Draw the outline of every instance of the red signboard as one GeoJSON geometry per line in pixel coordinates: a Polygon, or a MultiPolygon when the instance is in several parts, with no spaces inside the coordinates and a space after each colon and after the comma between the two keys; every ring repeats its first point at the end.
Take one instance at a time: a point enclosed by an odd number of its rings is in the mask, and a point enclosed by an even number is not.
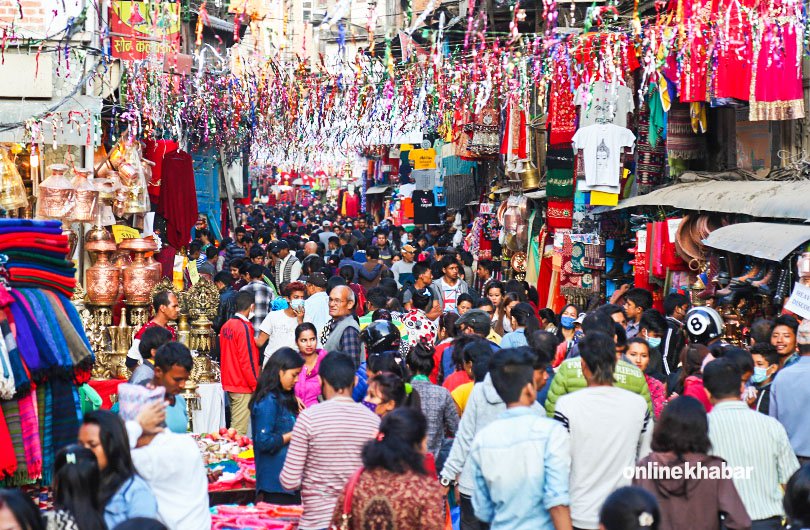
{"type": "Polygon", "coordinates": [[[113,0],[110,9],[111,56],[125,60],[141,60],[151,56],[162,57],[170,53],[175,53],[179,50],[181,21],[179,1],[129,0],[113,0]]]}

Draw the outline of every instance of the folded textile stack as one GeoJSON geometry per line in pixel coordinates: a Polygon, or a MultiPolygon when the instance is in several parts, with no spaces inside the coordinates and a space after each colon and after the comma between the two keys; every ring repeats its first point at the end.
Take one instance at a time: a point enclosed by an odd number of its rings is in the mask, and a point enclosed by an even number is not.
{"type": "Polygon", "coordinates": [[[293,530],[297,527],[302,511],[302,506],[282,506],[259,502],[254,505],[243,506],[231,505],[223,505],[212,507],[212,529],[223,530],[237,529],[242,530],[293,530]]]}
{"type": "Polygon", "coordinates": [[[57,221],[49,221],[14,219],[0,219],[0,253],[7,255],[9,259],[7,265],[11,287],[38,287],[50,289],[70,297],[76,285],[76,270],[72,262],[65,259],[69,251],[68,237],[62,234],[61,222],[57,221]]]}
{"type": "Polygon", "coordinates": [[[38,221],[0,218],[0,256],[8,272],[7,277],[0,275],[0,408],[0,485],[16,486],[40,479],[49,483],[55,454],[63,447],[75,441],[81,419],[81,409],[77,386],[88,381],[94,356],[78,313],[70,301],[75,285],[75,267],[66,258],[69,249],[67,237],[61,235],[61,224],[57,221],[38,221]]]}

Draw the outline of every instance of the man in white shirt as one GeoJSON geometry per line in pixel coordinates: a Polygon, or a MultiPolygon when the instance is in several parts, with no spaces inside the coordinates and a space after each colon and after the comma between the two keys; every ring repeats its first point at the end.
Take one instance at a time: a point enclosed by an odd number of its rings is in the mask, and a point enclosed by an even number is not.
{"type": "Polygon", "coordinates": [[[594,530],[599,528],[599,510],[609,494],[616,489],[631,484],[631,478],[626,475],[625,470],[634,467],[636,462],[650,452],[652,422],[645,399],[637,394],[614,386],[615,342],[607,335],[597,331],[585,335],[579,343],[582,371],[588,383],[587,388],[563,396],[557,401],[554,417],[566,427],[570,434],[571,467],[570,478],[570,499],[571,519],[575,528],[594,530]]]}
{"type": "Polygon", "coordinates": [[[303,322],[305,311],[305,294],[306,288],[304,284],[298,281],[294,281],[285,285],[283,294],[289,306],[284,309],[270,312],[261,323],[259,336],[256,343],[259,348],[265,347],[263,365],[279,348],[286,347],[297,349],[295,338],[295,328],[303,322]]]}
{"type": "Polygon", "coordinates": [[[171,530],[196,530],[211,528],[208,492],[208,480],[201,454],[194,440],[186,434],[175,434],[159,426],[165,421],[165,403],[153,402],[142,407],[136,421],[127,421],[126,426],[130,443],[132,459],[138,473],[148,484],[156,498],[158,506],[158,518],[171,530]]]}
{"type": "Polygon", "coordinates": [[[326,292],[327,283],[327,279],[323,273],[315,272],[308,276],[306,283],[307,294],[308,296],[304,305],[304,322],[312,323],[320,334],[331,318],[329,315],[329,298],[326,292]]]}

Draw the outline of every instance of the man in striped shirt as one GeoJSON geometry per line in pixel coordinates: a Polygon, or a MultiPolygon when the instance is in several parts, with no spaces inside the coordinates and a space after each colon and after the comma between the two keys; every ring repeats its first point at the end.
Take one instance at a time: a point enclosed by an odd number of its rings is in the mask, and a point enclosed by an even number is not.
{"type": "Polygon", "coordinates": [[[294,427],[285,463],[280,475],[281,486],[290,490],[300,490],[304,509],[299,526],[299,530],[320,530],[328,527],[338,498],[350,477],[362,465],[361,452],[364,444],[377,435],[380,421],[378,416],[362,405],[355,403],[351,397],[355,379],[355,365],[351,357],[341,352],[330,352],[321,362],[319,370],[325,401],[301,412],[294,427]]]}
{"type": "Polygon", "coordinates": [[[782,488],[800,465],[791,448],[790,441],[784,428],[777,420],[750,409],[740,398],[743,386],[740,370],[732,361],[722,358],[708,363],[703,372],[704,386],[714,407],[708,417],[712,454],[723,458],[734,469],[747,470],[747,475],[733,474],[733,482],[753,523],[751,529],[780,529],[784,514],[782,500],[782,488]]]}

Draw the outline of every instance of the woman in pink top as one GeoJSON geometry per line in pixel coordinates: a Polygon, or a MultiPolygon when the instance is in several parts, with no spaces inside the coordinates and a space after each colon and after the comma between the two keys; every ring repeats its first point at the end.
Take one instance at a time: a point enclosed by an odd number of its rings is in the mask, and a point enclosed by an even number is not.
{"type": "Polygon", "coordinates": [[[311,323],[302,323],[295,328],[295,340],[300,353],[305,363],[295,386],[295,395],[307,408],[318,403],[321,392],[321,382],[318,372],[321,360],[327,353],[324,349],[317,349],[317,334],[315,326],[311,323]]]}

